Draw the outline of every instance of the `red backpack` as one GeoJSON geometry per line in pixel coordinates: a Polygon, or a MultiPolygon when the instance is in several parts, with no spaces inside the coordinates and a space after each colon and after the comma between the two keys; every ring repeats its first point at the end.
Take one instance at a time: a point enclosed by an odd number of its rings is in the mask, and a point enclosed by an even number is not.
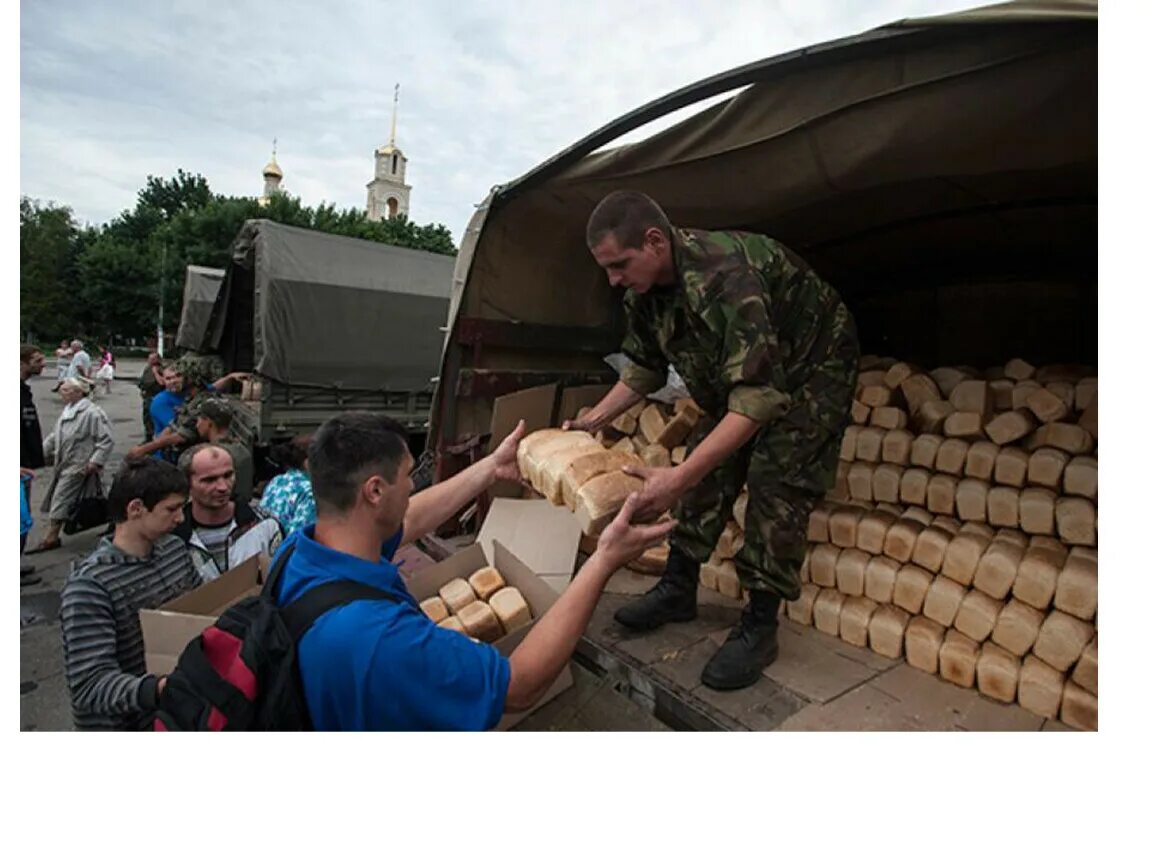
{"type": "Polygon", "coordinates": [[[308,629],[326,612],[360,599],[402,602],[385,590],[350,581],[330,582],[316,586],[288,605],[279,608],[275,601],[280,575],[294,551],[294,543],[279,554],[260,595],[243,599],[230,607],[183,650],[160,695],[152,723],[153,731],[283,731],[312,729],[298,667],[296,646],[308,629]]]}

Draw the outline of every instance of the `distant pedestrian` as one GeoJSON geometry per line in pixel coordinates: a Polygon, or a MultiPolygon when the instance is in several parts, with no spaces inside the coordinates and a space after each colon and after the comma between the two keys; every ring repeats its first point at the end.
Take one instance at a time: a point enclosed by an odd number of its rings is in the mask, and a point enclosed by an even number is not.
{"type": "Polygon", "coordinates": [[[56,372],[57,382],[52,392],[57,392],[65,377],[67,377],[71,362],[72,354],[73,353],[68,340],[61,340],[59,347],[55,350],[56,364],[56,372]]]}
{"type": "Polygon", "coordinates": [[[98,346],[98,354],[97,367],[94,377],[98,387],[101,382],[104,386],[104,390],[105,394],[111,394],[111,385],[114,378],[115,364],[114,357],[110,349],[105,346],[98,346]]]}
{"type": "Polygon", "coordinates": [[[55,467],[51,483],[41,509],[49,514],[50,524],[44,539],[29,555],[61,547],[60,532],[81,492],[86,477],[101,472],[108,460],[114,445],[109,420],[104,411],[89,400],[90,385],[78,379],[68,378],[60,388],[60,394],[65,404],[54,430],[43,442],[46,460],[55,467]]]}
{"type": "Polygon", "coordinates": [[[72,354],[66,378],[82,378],[90,381],[92,374],[92,363],[89,355],[84,349],[83,342],[74,339],[70,344],[72,354]]]}

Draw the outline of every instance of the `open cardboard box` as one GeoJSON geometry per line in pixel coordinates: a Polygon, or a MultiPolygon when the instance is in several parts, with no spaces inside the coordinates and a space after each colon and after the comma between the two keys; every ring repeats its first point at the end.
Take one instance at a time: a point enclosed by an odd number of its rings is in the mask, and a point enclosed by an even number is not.
{"type": "Polygon", "coordinates": [[[269,558],[260,554],[225,572],[215,579],[155,609],[144,609],[139,612],[144,641],[146,670],[149,674],[164,675],[173,670],[183,649],[230,606],[242,599],[259,593],[269,569],[269,558]]]}
{"type": "MultiPolygon", "coordinates": [[[[472,545],[439,563],[420,571],[407,581],[408,591],[420,602],[436,594],[442,586],[456,578],[466,579],[477,570],[487,566],[495,567],[508,585],[517,588],[522,594],[532,613],[532,621],[497,640],[493,645],[506,658],[521,643],[534,625],[558,598],[558,593],[546,584],[541,577],[510,551],[497,538],[491,541],[492,552],[490,557],[480,544],[472,545]]],[[[573,677],[568,663],[553,684],[530,711],[504,715],[497,727],[499,731],[508,729],[573,685],[573,677]]]]}
{"type": "Polygon", "coordinates": [[[545,499],[521,500],[506,498],[495,498],[476,540],[490,560],[494,555],[494,543],[499,542],[559,595],[564,591],[572,578],[579,550],[581,531],[574,514],[568,508],[555,506],[545,499]]]}

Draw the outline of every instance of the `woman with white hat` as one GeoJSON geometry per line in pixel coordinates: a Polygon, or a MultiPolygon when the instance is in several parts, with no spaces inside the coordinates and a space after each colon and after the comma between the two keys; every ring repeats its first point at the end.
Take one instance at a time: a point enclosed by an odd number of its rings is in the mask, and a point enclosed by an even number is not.
{"type": "Polygon", "coordinates": [[[90,385],[82,379],[66,378],[59,389],[64,407],[53,431],[43,442],[46,461],[54,467],[50,488],[45,496],[41,511],[49,513],[50,525],[42,542],[27,554],[46,551],[61,547],[60,532],[81,492],[86,477],[102,471],[113,449],[111,425],[105,412],[89,400],[90,385]]]}

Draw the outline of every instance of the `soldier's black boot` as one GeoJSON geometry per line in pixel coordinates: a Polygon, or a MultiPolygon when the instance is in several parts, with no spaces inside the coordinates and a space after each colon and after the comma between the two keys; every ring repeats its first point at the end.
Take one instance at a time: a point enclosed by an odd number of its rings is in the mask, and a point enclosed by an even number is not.
{"type": "Polygon", "coordinates": [[[715,690],[734,690],[751,686],[759,679],[764,668],[778,657],[778,613],[780,602],[778,595],[764,591],[751,591],[749,601],[738,624],[733,628],[725,642],[706,665],[701,676],[702,683],[715,690]]]}
{"type": "Polygon", "coordinates": [[[614,617],[617,622],[635,630],[650,630],[671,622],[686,622],[694,619],[697,614],[697,588],[700,566],[672,547],[669,554],[664,574],[656,585],[642,596],[618,609],[614,617]]]}

